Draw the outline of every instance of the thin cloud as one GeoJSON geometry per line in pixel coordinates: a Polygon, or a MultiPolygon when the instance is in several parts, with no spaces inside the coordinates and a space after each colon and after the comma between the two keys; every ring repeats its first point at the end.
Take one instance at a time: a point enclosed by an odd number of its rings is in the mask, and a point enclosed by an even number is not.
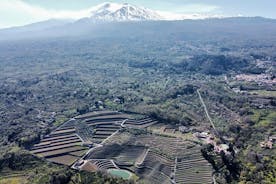
{"type": "Polygon", "coordinates": [[[220,7],[215,5],[199,4],[185,4],[187,5],[183,5],[176,8],[178,9],[175,9],[175,12],[180,13],[209,13],[217,11],[217,10],[221,8],[220,7]]]}
{"type": "MultiPolygon", "coordinates": [[[[91,11],[97,7],[95,7],[73,11],[74,10],[58,10],[48,9],[41,7],[29,4],[21,0],[0,0],[0,28],[3,28],[16,26],[20,26],[32,23],[46,20],[51,19],[78,19],[89,16],[91,11]]],[[[175,8],[173,8],[174,12],[175,13],[157,11],[161,16],[165,16],[169,20],[187,18],[204,18],[203,14],[210,13],[215,11],[220,8],[218,6],[202,4],[189,4],[175,8]]]]}
{"type": "Polygon", "coordinates": [[[18,26],[40,21],[51,19],[78,19],[80,18],[89,16],[91,9],[87,9],[75,11],[60,10],[60,11],[56,10],[52,10],[43,8],[38,6],[34,6],[20,0],[1,0],[0,3],[0,15],[1,13],[0,22],[0,26],[3,27],[18,26]]]}

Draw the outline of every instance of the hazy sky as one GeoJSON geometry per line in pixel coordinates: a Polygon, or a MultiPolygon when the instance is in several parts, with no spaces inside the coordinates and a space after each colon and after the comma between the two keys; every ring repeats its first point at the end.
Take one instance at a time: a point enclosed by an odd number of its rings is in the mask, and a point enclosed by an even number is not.
{"type": "MultiPolygon", "coordinates": [[[[146,7],[155,10],[177,13],[178,14],[191,14],[196,13],[212,15],[233,16],[261,16],[271,18],[276,18],[276,0],[112,0],[108,2],[125,3],[125,2],[146,7]]],[[[0,0],[0,28],[23,25],[52,18],[80,18],[86,16],[90,7],[107,1],[95,0],[0,0]]]]}

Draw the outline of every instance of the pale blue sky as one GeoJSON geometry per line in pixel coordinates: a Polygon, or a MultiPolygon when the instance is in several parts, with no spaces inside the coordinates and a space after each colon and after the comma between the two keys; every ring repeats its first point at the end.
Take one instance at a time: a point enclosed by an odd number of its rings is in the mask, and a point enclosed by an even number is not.
{"type": "MultiPolygon", "coordinates": [[[[109,0],[109,2],[124,3],[126,2],[132,4],[146,7],[154,10],[171,12],[180,14],[191,14],[195,13],[215,15],[232,16],[236,16],[240,15],[245,16],[261,16],[269,18],[276,18],[276,0],[109,0]]],[[[18,26],[48,19],[53,18],[76,16],[76,18],[80,17],[85,13],[83,12],[91,7],[107,1],[97,0],[0,0],[0,28],[7,27],[18,26]]]]}

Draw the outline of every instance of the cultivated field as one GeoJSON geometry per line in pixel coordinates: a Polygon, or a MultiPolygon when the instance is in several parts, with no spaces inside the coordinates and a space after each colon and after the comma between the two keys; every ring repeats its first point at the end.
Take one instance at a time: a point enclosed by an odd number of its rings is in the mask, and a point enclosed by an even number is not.
{"type": "Polygon", "coordinates": [[[151,183],[197,183],[201,182],[208,183],[212,183],[212,168],[208,162],[202,157],[200,150],[201,146],[193,141],[186,139],[172,128],[164,128],[157,134],[146,129],[152,126],[159,127],[158,122],[145,116],[141,119],[134,119],[131,115],[110,111],[98,111],[78,116],[66,122],[48,135],[32,148],[31,152],[36,155],[43,157],[52,162],[65,165],[71,166],[76,169],[85,170],[91,172],[99,171],[111,174],[110,169],[123,170],[128,172],[137,179],[138,182],[151,183]]]}

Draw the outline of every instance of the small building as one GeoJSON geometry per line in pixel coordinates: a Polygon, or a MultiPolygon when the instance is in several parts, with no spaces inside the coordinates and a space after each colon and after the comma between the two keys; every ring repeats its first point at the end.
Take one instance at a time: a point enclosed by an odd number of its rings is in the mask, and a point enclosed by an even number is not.
{"type": "Polygon", "coordinates": [[[268,140],[270,141],[262,141],[260,144],[261,148],[270,149],[272,149],[273,145],[272,141],[268,140]]]}
{"type": "Polygon", "coordinates": [[[188,127],[184,126],[179,126],[179,131],[182,133],[188,133],[190,130],[188,127]]]}
{"type": "Polygon", "coordinates": [[[194,135],[199,138],[208,138],[209,134],[208,132],[200,132],[202,133],[196,132],[194,135]]]}

